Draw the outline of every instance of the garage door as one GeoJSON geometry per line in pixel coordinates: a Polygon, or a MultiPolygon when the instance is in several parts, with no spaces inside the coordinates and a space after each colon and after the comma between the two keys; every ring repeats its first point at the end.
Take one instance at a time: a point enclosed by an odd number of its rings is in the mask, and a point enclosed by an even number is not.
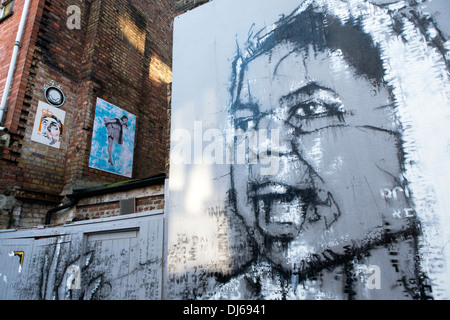
{"type": "Polygon", "coordinates": [[[108,300],[161,299],[162,289],[163,245],[163,211],[151,211],[145,213],[133,214],[119,217],[80,222],[71,225],[55,228],[10,232],[0,232],[0,299],[40,299],[75,300],[83,299],[90,300],[108,300]]]}

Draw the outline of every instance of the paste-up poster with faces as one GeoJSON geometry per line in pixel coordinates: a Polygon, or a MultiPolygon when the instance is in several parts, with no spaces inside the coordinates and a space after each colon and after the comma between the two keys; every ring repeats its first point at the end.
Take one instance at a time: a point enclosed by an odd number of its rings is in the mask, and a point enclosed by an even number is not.
{"type": "Polygon", "coordinates": [[[39,104],[36,113],[36,118],[34,124],[31,140],[56,148],[60,149],[64,129],[65,111],[51,106],[39,100],[39,104]]]}

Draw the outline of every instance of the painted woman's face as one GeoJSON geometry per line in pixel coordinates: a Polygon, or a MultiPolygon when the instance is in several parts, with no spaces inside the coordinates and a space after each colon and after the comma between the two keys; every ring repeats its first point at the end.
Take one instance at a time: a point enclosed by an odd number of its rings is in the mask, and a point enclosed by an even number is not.
{"type": "Polygon", "coordinates": [[[58,140],[61,133],[61,128],[59,124],[55,119],[48,117],[44,117],[42,121],[42,132],[44,132],[48,134],[52,139],[57,140],[58,140]]]}

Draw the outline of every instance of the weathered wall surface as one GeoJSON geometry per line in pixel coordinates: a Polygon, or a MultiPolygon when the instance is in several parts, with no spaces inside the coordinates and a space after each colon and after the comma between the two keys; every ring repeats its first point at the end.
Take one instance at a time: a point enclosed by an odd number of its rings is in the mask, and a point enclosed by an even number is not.
{"type": "Polygon", "coordinates": [[[131,199],[134,204],[134,210],[127,211],[127,213],[138,213],[164,209],[164,185],[157,185],[125,191],[114,192],[106,194],[91,196],[80,199],[70,208],[54,214],[53,220],[55,221],[55,224],[63,224],[69,221],[76,220],[89,220],[103,218],[113,217],[121,215],[121,200],[131,199]]]}
{"type": "MultiPolygon", "coordinates": [[[[24,32],[18,57],[11,87],[7,102],[7,112],[4,114],[2,126],[7,127],[8,133],[1,136],[2,141],[0,149],[1,154],[0,161],[0,228],[7,227],[10,223],[11,216],[16,204],[16,200],[14,196],[15,190],[19,188],[23,184],[27,171],[23,172],[19,166],[18,161],[22,144],[22,139],[26,127],[28,112],[24,111],[22,106],[29,106],[31,99],[27,85],[27,79],[30,74],[33,74],[33,57],[34,43],[36,40],[38,27],[35,20],[42,14],[43,1],[31,1],[29,9],[29,14],[24,28],[24,32]]],[[[14,6],[14,13],[2,21],[0,27],[0,95],[3,96],[3,94],[17,32],[18,27],[24,5],[24,1],[15,1],[14,6]]]]}
{"type": "Polygon", "coordinates": [[[450,298],[449,253],[445,245],[449,239],[448,199],[444,192],[449,189],[449,136],[446,127],[449,119],[448,80],[448,29],[445,20],[450,11],[446,1],[318,1],[308,0],[259,1],[216,0],[175,18],[171,150],[167,243],[166,298],[201,299],[444,299],[450,298]]]}
{"type": "MultiPolygon", "coordinates": [[[[42,14],[43,1],[31,1],[28,11],[28,18],[25,24],[19,53],[13,80],[8,98],[8,106],[21,105],[24,103],[29,103],[29,97],[24,95],[26,86],[26,79],[32,67],[32,55],[30,50],[33,50],[36,39],[37,33],[36,19],[42,14]]],[[[0,57],[0,96],[3,96],[3,91],[5,87],[15,41],[17,36],[17,32],[25,1],[18,0],[14,2],[13,10],[13,14],[0,22],[0,52],[2,53],[0,57]]],[[[9,112],[4,115],[4,125],[13,133],[19,132],[24,129],[24,115],[20,113],[20,108],[14,112],[9,112]]],[[[13,147],[7,155],[6,160],[14,160],[16,151],[14,143],[13,147]]]]}
{"type": "Polygon", "coordinates": [[[92,221],[75,223],[71,225],[43,230],[0,231],[0,300],[124,300],[148,299],[155,300],[161,299],[162,289],[163,216],[161,210],[92,221]]]}

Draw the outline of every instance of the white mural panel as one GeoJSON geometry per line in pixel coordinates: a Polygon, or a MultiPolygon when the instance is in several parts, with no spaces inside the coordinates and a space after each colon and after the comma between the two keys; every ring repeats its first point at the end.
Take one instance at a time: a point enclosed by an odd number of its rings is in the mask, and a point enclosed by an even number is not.
{"type": "Polygon", "coordinates": [[[448,210],[450,135],[447,129],[450,116],[448,65],[448,26],[445,22],[450,10],[447,1],[285,0],[216,0],[175,18],[170,181],[168,200],[168,244],[166,298],[199,299],[449,299],[450,279],[447,261],[450,256],[446,244],[450,240],[448,210]]]}

